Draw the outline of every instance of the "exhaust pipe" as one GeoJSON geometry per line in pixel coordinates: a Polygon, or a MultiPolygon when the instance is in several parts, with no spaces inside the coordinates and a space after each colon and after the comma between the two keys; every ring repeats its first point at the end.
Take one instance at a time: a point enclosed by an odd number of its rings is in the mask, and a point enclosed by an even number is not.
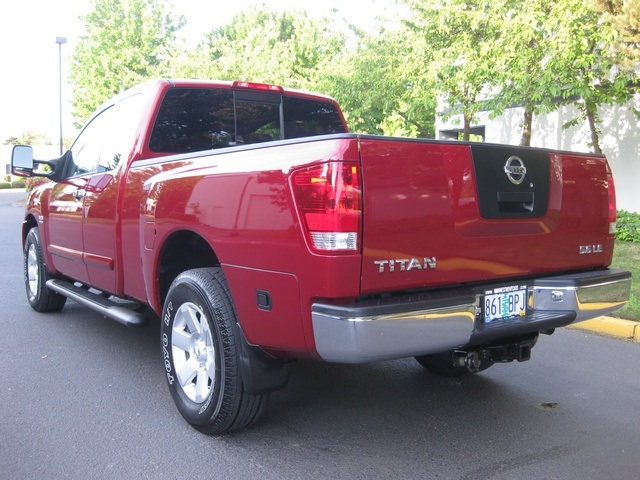
{"type": "Polygon", "coordinates": [[[457,350],[453,352],[452,359],[453,365],[464,368],[473,373],[480,371],[481,366],[488,361],[492,363],[508,363],[514,361],[523,362],[531,359],[531,351],[537,340],[537,334],[534,338],[515,343],[511,343],[504,345],[494,345],[469,351],[457,350]]]}
{"type": "Polygon", "coordinates": [[[456,366],[465,368],[469,371],[473,373],[480,371],[480,367],[484,358],[486,358],[486,350],[476,350],[471,352],[461,351],[454,351],[453,356],[453,364],[456,366]]]}

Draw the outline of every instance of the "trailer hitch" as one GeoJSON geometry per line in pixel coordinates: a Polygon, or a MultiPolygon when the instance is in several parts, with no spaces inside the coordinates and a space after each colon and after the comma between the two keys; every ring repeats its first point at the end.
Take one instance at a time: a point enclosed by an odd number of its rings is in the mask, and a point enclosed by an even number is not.
{"type": "Polygon", "coordinates": [[[454,366],[467,368],[470,372],[476,372],[480,371],[481,366],[489,363],[508,363],[514,361],[522,362],[530,360],[531,356],[531,351],[537,340],[537,336],[524,340],[502,344],[486,346],[471,350],[454,350],[452,358],[454,366]]]}

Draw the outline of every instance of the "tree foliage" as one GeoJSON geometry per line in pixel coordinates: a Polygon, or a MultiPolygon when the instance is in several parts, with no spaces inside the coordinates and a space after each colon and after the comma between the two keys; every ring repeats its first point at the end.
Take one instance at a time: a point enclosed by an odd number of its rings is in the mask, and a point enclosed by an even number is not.
{"type": "Polygon", "coordinates": [[[6,145],[52,145],[51,139],[42,134],[30,131],[21,134],[17,137],[11,137],[5,140],[4,143],[6,145]]]}
{"type": "Polygon", "coordinates": [[[571,126],[588,120],[594,150],[599,152],[597,122],[598,106],[615,102],[624,102],[629,96],[628,84],[631,79],[628,71],[617,69],[609,51],[613,35],[612,25],[607,22],[583,0],[564,0],[552,3],[541,0],[530,0],[524,3],[508,0],[502,4],[502,33],[495,43],[495,57],[501,65],[496,82],[497,89],[489,103],[495,114],[499,114],[512,105],[522,105],[524,109],[522,144],[529,145],[532,133],[532,121],[535,114],[548,112],[563,104],[574,103],[578,108],[579,116],[566,125],[571,126]]]}
{"type": "Polygon", "coordinates": [[[415,14],[407,24],[412,31],[419,35],[424,44],[420,52],[426,53],[425,57],[413,59],[427,66],[425,76],[432,79],[437,91],[444,99],[451,109],[448,114],[461,113],[463,118],[463,136],[465,140],[469,139],[471,123],[482,106],[480,99],[497,75],[494,45],[500,34],[500,17],[491,1],[450,0],[444,1],[404,0],[415,14]]]}
{"type": "Polygon", "coordinates": [[[426,58],[413,61],[429,61],[438,95],[451,107],[450,112],[463,114],[465,139],[475,114],[482,108],[491,108],[496,115],[513,106],[524,106],[522,144],[528,145],[531,141],[533,116],[572,103],[578,107],[580,116],[566,126],[588,121],[593,149],[599,153],[598,110],[602,105],[625,102],[634,94],[633,85],[637,83],[637,73],[630,67],[638,64],[629,51],[637,53],[637,16],[631,19],[639,0],[559,0],[555,2],[532,0],[525,2],[514,0],[404,0],[414,14],[408,23],[415,32],[423,32],[424,44],[432,49],[426,58]],[[598,1],[608,9],[606,16],[594,9],[590,2],[598,1]],[[627,47],[622,56],[622,45],[627,47]]]}
{"type": "Polygon", "coordinates": [[[243,11],[226,24],[213,29],[193,51],[184,51],[176,35],[184,23],[183,17],[174,15],[165,0],[93,0],[93,10],[84,18],[86,31],[74,54],[71,75],[75,88],[76,116],[82,121],[105,99],[127,87],[158,75],[266,82],[322,92],[335,97],[342,106],[352,131],[432,138],[438,99],[445,115],[462,114],[466,139],[480,109],[490,109],[497,115],[514,106],[524,106],[521,144],[530,144],[534,116],[573,103],[580,113],[569,125],[587,122],[591,130],[593,149],[598,152],[598,111],[604,105],[626,102],[638,89],[639,0],[472,0],[399,0],[410,9],[410,15],[395,27],[366,33],[350,25],[350,34],[333,19],[312,17],[303,10],[276,12],[264,6],[243,11]]]}
{"type": "Polygon", "coordinates": [[[623,68],[635,68],[640,62],[640,0],[591,0],[591,3],[596,11],[602,14],[604,21],[610,23],[614,30],[615,34],[613,40],[608,46],[610,52],[610,56],[616,59],[616,63],[623,68]]]}
{"type": "Polygon", "coordinates": [[[549,62],[551,68],[558,73],[558,83],[562,90],[562,100],[575,105],[581,114],[566,126],[575,125],[586,121],[590,131],[591,139],[590,143],[595,153],[602,153],[599,143],[599,109],[604,105],[621,104],[632,98],[633,92],[632,85],[636,76],[634,70],[622,66],[619,55],[613,53],[610,47],[616,36],[616,31],[612,24],[584,0],[563,0],[555,5],[557,18],[563,19],[556,31],[549,62]]]}
{"type": "Polygon", "coordinates": [[[433,136],[435,100],[430,90],[426,92],[419,71],[405,61],[413,45],[406,40],[405,32],[381,32],[377,35],[369,35],[351,26],[354,45],[348,46],[345,30],[337,28],[330,18],[313,19],[305,11],[275,12],[263,6],[241,12],[227,24],[211,31],[203,42],[176,67],[176,75],[186,77],[260,81],[321,92],[333,96],[340,102],[352,130],[361,132],[418,136],[433,136]]]}
{"type": "Polygon", "coordinates": [[[312,83],[321,65],[337,56],[345,47],[345,36],[331,27],[330,19],[317,19],[310,17],[305,10],[285,12],[274,12],[263,6],[244,11],[235,16],[230,23],[212,30],[194,52],[190,52],[186,59],[176,67],[176,75],[194,78],[211,78],[231,80],[248,80],[279,84],[294,88],[308,88],[312,83]]]}
{"type": "Polygon", "coordinates": [[[83,18],[85,31],[75,49],[70,68],[70,80],[74,87],[73,105],[75,110],[74,114],[79,123],[83,123],[102,102],[125,89],[150,78],[162,74],[171,58],[177,55],[176,34],[185,23],[184,18],[171,13],[172,6],[161,0],[93,0],[92,5],[93,9],[83,18]]]}
{"type": "Polygon", "coordinates": [[[493,116],[502,114],[506,109],[515,105],[522,105],[524,109],[522,123],[521,145],[530,145],[532,133],[532,123],[534,115],[552,110],[557,106],[557,99],[560,95],[557,72],[548,67],[548,53],[552,39],[553,22],[551,12],[554,4],[544,0],[532,0],[523,3],[509,0],[504,2],[494,2],[497,17],[501,19],[500,33],[492,42],[493,59],[496,65],[495,76],[491,82],[492,89],[487,105],[493,112],[493,116]]]}
{"type": "Polygon", "coordinates": [[[378,134],[434,138],[436,100],[433,87],[428,78],[424,76],[422,64],[407,60],[421,56],[417,51],[420,47],[410,30],[403,28],[398,30],[383,30],[374,35],[355,30],[359,40],[357,48],[347,50],[327,64],[314,87],[330,94],[338,100],[344,111],[351,129],[360,132],[378,134]]]}

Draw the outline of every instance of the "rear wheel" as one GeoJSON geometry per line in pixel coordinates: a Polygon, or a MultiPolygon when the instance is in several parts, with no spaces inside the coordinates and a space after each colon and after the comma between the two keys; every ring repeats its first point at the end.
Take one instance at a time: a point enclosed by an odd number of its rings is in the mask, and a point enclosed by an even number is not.
{"type": "Polygon", "coordinates": [[[51,290],[46,285],[46,281],[51,278],[45,264],[41,239],[38,227],[33,227],[29,232],[25,241],[23,256],[24,266],[24,277],[26,290],[29,303],[34,310],[41,312],[52,312],[61,310],[66,302],[66,297],[51,290]]]}
{"type": "Polygon", "coordinates": [[[161,331],[164,366],[168,385],[176,406],[187,422],[205,434],[219,434],[243,428],[257,421],[264,412],[268,398],[268,394],[250,395],[245,391],[240,370],[240,341],[236,332],[236,315],[225,277],[220,268],[205,268],[186,271],[179,275],[171,285],[164,306],[161,331]]]}
{"type": "Polygon", "coordinates": [[[452,378],[479,372],[485,370],[495,363],[490,359],[486,358],[479,359],[479,365],[477,365],[477,369],[473,371],[464,366],[461,366],[454,364],[453,357],[453,351],[450,351],[441,353],[426,355],[415,357],[419,364],[424,367],[427,371],[438,375],[452,378]]]}

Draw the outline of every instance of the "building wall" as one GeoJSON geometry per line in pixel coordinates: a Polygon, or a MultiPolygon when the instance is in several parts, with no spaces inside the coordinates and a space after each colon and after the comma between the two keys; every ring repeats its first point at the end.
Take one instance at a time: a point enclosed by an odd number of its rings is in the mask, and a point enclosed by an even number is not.
{"type": "MultiPolygon", "coordinates": [[[[640,185],[640,119],[634,114],[633,109],[640,110],[640,95],[636,95],[635,99],[625,105],[602,109],[600,129],[600,145],[609,162],[613,172],[616,186],[618,209],[640,213],[640,196],[638,192],[640,185]]],[[[578,116],[575,107],[568,106],[546,115],[534,116],[531,146],[580,152],[590,152],[590,132],[585,120],[580,126],[563,129],[562,125],[578,116]]],[[[473,126],[484,127],[485,142],[516,145],[520,143],[523,108],[518,107],[507,110],[504,115],[491,119],[490,112],[481,112],[473,126]]],[[[460,129],[462,124],[460,118],[455,117],[445,121],[437,119],[436,128],[441,139],[447,136],[445,132],[460,129]]]]}

